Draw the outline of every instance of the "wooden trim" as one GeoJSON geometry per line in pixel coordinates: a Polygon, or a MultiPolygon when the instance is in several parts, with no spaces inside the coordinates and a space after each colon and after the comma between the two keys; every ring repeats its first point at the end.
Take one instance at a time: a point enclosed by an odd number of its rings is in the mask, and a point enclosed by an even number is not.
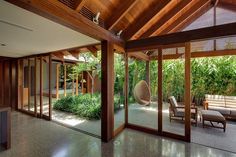
{"type": "Polygon", "coordinates": [[[158,50],[158,85],[157,83],[158,87],[158,132],[161,133],[162,133],[162,116],[163,100],[162,90],[163,88],[162,82],[163,84],[162,79],[162,71],[163,61],[162,50],[160,47],[158,50]]]}
{"type": "Polygon", "coordinates": [[[136,40],[128,41],[126,44],[126,51],[129,52],[134,50],[132,49],[139,50],[143,50],[144,46],[148,51],[150,46],[152,49],[156,47],[157,48],[162,45],[181,43],[193,41],[197,41],[199,40],[217,38],[227,36],[236,35],[236,22],[234,23],[226,24],[215,26],[197,29],[188,31],[180,32],[159,36],[136,40]]]}
{"type": "Polygon", "coordinates": [[[51,0],[44,1],[40,0],[6,0],[9,2],[27,10],[35,13],[48,19],[63,25],[81,33],[101,41],[102,40],[108,40],[122,47],[124,47],[124,43],[122,39],[119,38],[107,30],[97,25],[76,11],[66,6],[60,2],[59,1],[51,0]]]}
{"type": "Polygon", "coordinates": [[[35,67],[34,68],[34,109],[35,117],[37,117],[37,57],[35,57],[34,60],[35,67]]]}
{"type": "Polygon", "coordinates": [[[129,68],[128,61],[129,57],[128,59],[128,55],[129,54],[125,53],[125,125],[129,124],[128,123],[128,98],[129,94],[128,92],[129,90],[128,91],[129,81],[129,68]]]}
{"type": "Polygon", "coordinates": [[[150,90],[150,61],[146,61],[145,72],[146,72],[145,79],[148,85],[148,86],[150,90]]]}
{"type": "Polygon", "coordinates": [[[26,59],[28,60],[28,111],[30,111],[30,99],[31,93],[30,95],[31,91],[31,76],[30,78],[31,71],[31,67],[29,66],[31,66],[30,62],[30,58],[26,59]]]}
{"type": "Polygon", "coordinates": [[[58,64],[60,63],[56,64],[56,97],[57,101],[59,98],[59,77],[60,71],[59,73],[60,68],[60,64],[58,64]]]}
{"type": "Polygon", "coordinates": [[[114,124],[114,56],[113,45],[111,42],[107,41],[102,41],[102,54],[101,58],[102,76],[102,83],[101,81],[102,86],[101,90],[102,108],[102,113],[101,122],[102,120],[101,127],[101,138],[103,142],[107,142],[111,140],[113,136],[114,124]]]}
{"type": "Polygon", "coordinates": [[[75,7],[75,10],[79,12],[82,8],[84,5],[86,1],[87,0],[77,0],[75,7]]]}
{"type": "Polygon", "coordinates": [[[65,98],[67,94],[66,91],[66,64],[64,64],[64,94],[65,98]]]}
{"type": "Polygon", "coordinates": [[[40,60],[40,116],[42,119],[43,109],[43,58],[41,55],[40,60]]]}
{"type": "Polygon", "coordinates": [[[48,81],[49,85],[49,120],[53,119],[52,118],[52,88],[51,90],[52,86],[52,56],[50,53],[49,58],[49,64],[48,62],[49,66],[49,81],[48,79],[49,83],[48,81]]]}
{"type": "Polygon", "coordinates": [[[128,128],[140,131],[151,134],[156,135],[158,135],[158,130],[154,129],[141,126],[134,124],[129,123],[125,126],[128,128]]]}
{"type": "Polygon", "coordinates": [[[149,61],[149,56],[145,54],[142,52],[136,52],[134,53],[128,53],[128,57],[134,57],[138,59],[144,60],[145,61],[149,61]]]}
{"type": "Polygon", "coordinates": [[[76,74],[76,95],[78,95],[78,87],[79,89],[78,80],[78,74],[76,74]]]}
{"type": "Polygon", "coordinates": [[[184,96],[185,112],[185,135],[186,141],[190,142],[191,138],[191,105],[191,51],[190,53],[191,49],[190,42],[187,42],[185,48],[185,92],[184,96]]]}
{"type": "Polygon", "coordinates": [[[118,127],[118,128],[114,130],[113,134],[113,138],[114,138],[119,134],[125,129],[125,124],[122,124],[122,125],[118,127]]]}

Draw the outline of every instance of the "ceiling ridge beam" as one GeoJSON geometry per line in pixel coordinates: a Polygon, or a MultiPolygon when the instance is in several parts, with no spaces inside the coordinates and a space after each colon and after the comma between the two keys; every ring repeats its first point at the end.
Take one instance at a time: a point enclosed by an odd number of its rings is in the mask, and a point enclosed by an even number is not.
{"type": "Polygon", "coordinates": [[[211,0],[201,0],[197,2],[193,7],[189,8],[189,10],[188,10],[178,18],[170,25],[157,34],[154,35],[161,35],[169,33],[172,29],[176,28],[179,25],[186,20],[187,20],[196,13],[202,10],[205,10],[205,8],[209,8],[209,7],[211,4],[211,0]]]}
{"type": "Polygon", "coordinates": [[[150,28],[139,37],[141,38],[146,38],[150,36],[154,33],[155,33],[157,29],[158,29],[174,16],[188,5],[192,0],[186,0],[179,2],[173,9],[168,12],[159,20],[155,24],[150,27],[152,28],[150,28]]]}
{"type": "Polygon", "coordinates": [[[236,22],[228,24],[225,24],[203,28],[187,31],[168,34],[160,36],[151,37],[144,39],[134,40],[126,42],[126,52],[130,52],[135,50],[136,51],[145,50],[150,50],[149,47],[152,47],[152,49],[156,48],[161,45],[167,45],[172,44],[183,43],[193,41],[197,41],[201,40],[217,38],[221,37],[230,36],[236,35],[236,22]]]}
{"type": "Polygon", "coordinates": [[[143,11],[141,15],[138,17],[124,30],[122,34],[123,38],[127,40],[131,39],[134,35],[146,25],[150,20],[166,6],[172,0],[159,0],[157,4],[150,6],[152,7],[150,10],[150,8],[143,11]]]}
{"type": "Polygon", "coordinates": [[[126,1],[122,3],[121,1],[121,3],[114,11],[112,15],[110,17],[106,22],[107,28],[108,30],[112,30],[119,21],[125,16],[127,12],[129,12],[130,9],[134,7],[133,6],[139,1],[137,0],[126,0],[126,1]]]}

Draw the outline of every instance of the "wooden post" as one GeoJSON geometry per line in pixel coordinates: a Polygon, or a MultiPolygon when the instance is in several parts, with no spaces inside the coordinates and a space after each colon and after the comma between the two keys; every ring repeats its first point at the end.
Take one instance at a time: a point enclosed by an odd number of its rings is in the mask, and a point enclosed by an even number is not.
{"type": "Polygon", "coordinates": [[[161,135],[162,131],[162,109],[163,103],[162,105],[163,101],[162,88],[162,67],[163,61],[162,48],[159,48],[158,51],[158,131],[161,135]]]}
{"type": "Polygon", "coordinates": [[[43,59],[41,55],[40,58],[40,116],[42,119],[42,114],[43,110],[42,112],[43,108],[43,59]]]}
{"type": "Polygon", "coordinates": [[[53,55],[49,54],[49,81],[48,79],[49,83],[48,81],[49,85],[49,120],[53,119],[52,118],[52,91],[51,87],[52,81],[52,56],[53,55]]]}
{"type": "Polygon", "coordinates": [[[101,124],[101,137],[102,141],[107,142],[111,140],[113,136],[114,122],[114,59],[113,44],[108,41],[102,41],[101,44],[102,54],[101,58],[102,74],[102,87],[101,91],[102,105],[102,115],[101,119],[102,123],[101,124]]]}
{"type": "Polygon", "coordinates": [[[72,77],[72,94],[74,97],[74,74],[72,77]]]}
{"type": "Polygon", "coordinates": [[[125,125],[129,124],[128,123],[128,100],[129,92],[128,94],[129,79],[128,63],[128,53],[125,53],[125,125]]]}
{"type": "Polygon", "coordinates": [[[60,64],[57,64],[56,67],[56,98],[58,101],[59,97],[59,76],[60,64]]]}
{"type": "Polygon", "coordinates": [[[84,81],[83,83],[84,75],[83,76],[84,72],[82,70],[82,74],[81,85],[81,89],[82,89],[81,93],[84,94],[84,81]]]}
{"type": "Polygon", "coordinates": [[[30,64],[30,58],[28,58],[28,111],[30,111],[30,100],[31,92],[30,89],[31,91],[30,87],[31,79],[30,75],[31,71],[30,64]]]}
{"type": "Polygon", "coordinates": [[[64,96],[66,96],[66,64],[64,64],[64,96]]]}
{"type": "Polygon", "coordinates": [[[78,95],[78,86],[79,88],[78,83],[78,73],[76,76],[76,95],[78,95]]]}
{"type": "Polygon", "coordinates": [[[146,70],[145,68],[146,73],[146,77],[145,78],[147,83],[150,89],[150,61],[146,61],[146,70]]]}
{"type": "Polygon", "coordinates": [[[191,132],[191,113],[190,109],[191,103],[191,54],[190,49],[191,51],[190,42],[187,43],[185,43],[185,93],[184,97],[185,111],[185,138],[187,142],[190,142],[191,132]]]}
{"type": "Polygon", "coordinates": [[[35,57],[34,60],[35,64],[34,71],[34,109],[35,117],[37,117],[37,57],[35,57]]]}

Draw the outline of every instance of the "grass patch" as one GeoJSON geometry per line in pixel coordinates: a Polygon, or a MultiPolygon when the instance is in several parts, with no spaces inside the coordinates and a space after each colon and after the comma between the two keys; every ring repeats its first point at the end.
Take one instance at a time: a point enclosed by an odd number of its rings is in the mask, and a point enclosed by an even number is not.
{"type": "MultiPolygon", "coordinates": [[[[72,113],[82,118],[91,119],[100,119],[101,117],[101,95],[99,94],[93,94],[92,98],[90,94],[82,94],[84,95],[72,96],[67,96],[60,99],[56,101],[53,105],[53,109],[62,111],[72,113]]],[[[125,101],[124,100],[123,96],[115,95],[114,96],[114,110],[115,112],[119,110],[120,108],[120,104],[125,101]]]]}

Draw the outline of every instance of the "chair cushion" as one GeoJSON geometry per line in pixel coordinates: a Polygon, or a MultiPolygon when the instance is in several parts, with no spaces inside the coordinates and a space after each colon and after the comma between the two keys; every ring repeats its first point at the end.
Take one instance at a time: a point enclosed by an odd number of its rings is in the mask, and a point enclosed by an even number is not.
{"type": "Polygon", "coordinates": [[[204,120],[207,120],[217,122],[221,122],[225,121],[225,118],[224,117],[220,112],[216,111],[206,110],[202,110],[201,112],[202,114],[202,118],[203,116],[204,120]]]}
{"type": "MultiPolygon", "coordinates": [[[[178,108],[176,112],[175,111],[175,116],[184,117],[185,115],[185,109],[183,108],[178,108]]],[[[196,114],[196,110],[195,109],[191,109],[191,114],[196,114]]]]}
{"type": "Polygon", "coordinates": [[[169,100],[171,104],[172,105],[174,106],[172,107],[178,107],[178,104],[174,96],[171,96],[170,95],[169,100]]]}
{"type": "Polygon", "coordinates": [[[217,111],[224,115],[230,115],[230,109],[229,108],[221,107],[213,106],[209,106],[208,109],[209,110],[217,111]]]}
{"type": "Polygon", "coordinates": [[[205,95],[205,98],[208,104],[208,106],[224,107],[225,107],[225,96],[219,95],[207,95],[209,94],[205,95]]]}

